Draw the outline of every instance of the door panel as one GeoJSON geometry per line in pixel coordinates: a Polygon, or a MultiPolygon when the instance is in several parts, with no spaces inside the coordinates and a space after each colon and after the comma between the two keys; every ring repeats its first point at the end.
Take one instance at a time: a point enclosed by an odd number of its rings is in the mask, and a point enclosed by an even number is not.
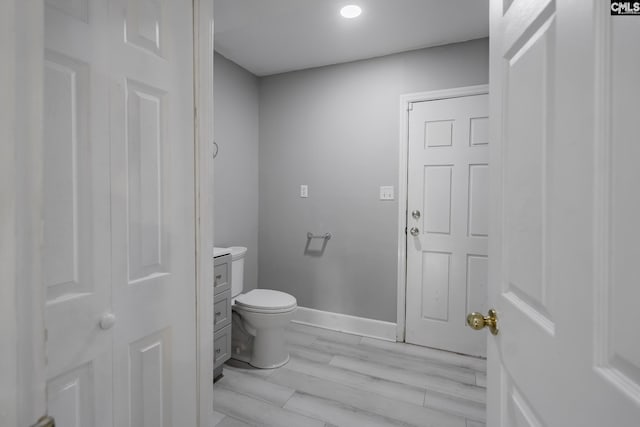
{"type": "Polygon", "coordinates": [[[468,187],[469,189],[469,195],[468,208],[469,212],[468,219],[468,236],[483,238],[488,238],[488,208],[487,204],[489,187],[489,169],[487,164],[470,164],[468,173],[469,179],[468,187]]]}
{"type": "Polygon", "coordinates": [[[507,395],[508,397],[505,417],[507,421],[506,425],[516,427],[542,427],[546,424],[542,423],[531,406],[521,392],[510,382],[507,386],[508,391],[507,395]]]}
{"type": "Polygon", "coordinates": [[[101,66],[102,60],[93,49],[99,45],[100,31],[105,29],[96,21],[89,25],[89,6],[87,1],[67,2],[47,1],[45,12],[44,119],[44,227],[43,272],[46,300],[45,320],[47,331],[47,390],[49,413],[65,425],[111,426],[111,353],[112,331],[99,329],[100,316],[111,307],[108,185],[109,173],[108,166],[107,111],[105,99],[107,93],[105,81],[97,71],[101,66]]]}
{"type": "Polygon", "coordinates": [[[474,355],[485,355],[485,342],[483,337],[478,337],[464,326],[468,306],[486,307],[487,274],[486,269],[488,226],[488,118],[488,95],[469,96],[414,103],[409,116],[409,133],[408,228],[418,227],[418,236],[407,235],[407,319],[406,338],[407,342],[474,355]],[[416,209],[422,213],[418,219],[411,215],[416,209]]]}
{"type": "Polygon", "coordinates": [[[170,329],[166,329],[148,335],[129,344],[129,355],[131,414],[131,426],[157,426],[172,425],[171,418],[171,390],[171,344],[170,329]]]}
{"type": "Polygon", "coordinates": [[[553,333],[553,324],[550,313],[549,302],[551,297],[546,277],[547,257],[549,253],[546,223],[547,187],[547,161],[546,154],[553,141],[548,132],[553,115],[552,101],[553,95],[552,75],[548,72],[553,65],[550,46],[555,42],[555,19],[553,15],[545,20],[535,21],[543,24],[528,29],[535,34],[521,46],[509,47],[505,62],[505,103],[504,107],[508,120],[505,124],[504,138],[510,142],[504,153],[505,162],[504,175],[505,191],[504,258],[507,274],[504,290],[508,297],[540,326],[553,333]]]}
{"type": "Polygon", "coordinates": [[[488,257],[483,255],[473,255],[467,254],[467,267],[466,271],[467,285],[467,291],[466,312],[470,313],[474,311],[482,313],[487,313],[490,308],[487,303],[488,285],[487,287],[488,269],[488,257]]]}
{"type": "Polygon", "coordinates": [[[429,166],[424,166],[424,202],[422,208],[422,212],[424,212],[424,232],[428,234],[439,234],[450,235],[451,231],[451,210],[452,176],[453,165],[433,165],[429,166]]]}
{"type": "Polygon", "coordinates": [[[113,305],[119,319],[114,328],[114,408],[116,425],[128,426],[151,425],[175,426],[196,424],[195,331],[194,150],[192,16],[191,2],[117,0],[110,3],[109,16],[112,85],[110,91],[111,123],[111,190],[113,281],[113,305]]]}
{"type": "Polygon", "coordinates": [[[129,237],[128,261],[129,265],[128,279],[129,283],[146,280],[151,276],[165,275],[168,266],[162,266],[169,256],[166,241],[166,226],[162,222],[166,215],[166,210],[163,204],[166,194],[163,162],[165,157],[163,146],[166,142],[165,117],[166,104],[164,91],[128,79],[125,86],[127,103],[126,109],[127,171],[127,189],[126,187],[128,213],[127,226],[129,237]]]}
{"type": "Polygon", "coordinates": [[[92,364],[85,364],[49,381],[47,386],[48,404],[48,409],[49,413],[55,416],[56,424],[61,426],[78,427],[95,425],[94,402],[95,385],[93,379],[94,370],[92,364]]]}
{"type": "Polygon", "coordinates": [[[633,325],[640,321],[640,315],[632,302],[640,298],[633,267],[639,235],[634,217],[640,206],[640,201],[630,183],[639,182],[637,132],[632,120],[640,90],[623,82],[640,71],[640,57],[628,53],[640,35],[640,26],[625,17],[611,17],[607,2],[587,2],[579,5],[569,1],[541,2],[516,0],[492,2],[491,113],[492,150],[490,240],[490,306],[498,309],[499,336],[488,338],[488,388],[493,390],[488,399],[488,425],[510,427],[514,425],[567,426],[635,425],[640,417],[640,347],[633,325]]]}
{"type": "Polygon", "coordinates": [[[127,0],[126,5],[125,18],[124,22],[125,28],[125,38],[126,42],[139,47],[155,55],[162,56],[162,52],[165,47],[162,39],[166,37],[167,29],[165,24],[164,15],[166,11],[162,1],[158,0],[127,0]]]}

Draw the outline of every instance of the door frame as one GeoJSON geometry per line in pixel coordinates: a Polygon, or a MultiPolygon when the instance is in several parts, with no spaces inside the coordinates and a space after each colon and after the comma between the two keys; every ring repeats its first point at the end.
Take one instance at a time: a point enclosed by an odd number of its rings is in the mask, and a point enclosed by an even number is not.
{"type": "Polygon", "coordinates": [[[195,216],[196,294],[196,341],[197,375],[196,382],[197,392],[197,418],[199,427],[209,426],[213,417],[214,341],[214,301],[213,286],[214,272],[213,255],[214,239],[213,218],[214,196],[213,170],[214,166],[213,157],[214,124],[213,119],[214,107],[213,98],[214,48],[214,0],[193,0],[194,62],[194,126],[195,208],[195,216]]]}
{"type": "Polygon", "coordinates": [[[415,102],[431,101],[485,94],[489,94],[489,84],[460,87],[432,91],[408,93],[400,96],[400,116],[398,193],[398,220],[397,227],[398,235],[397,274],[397,308],[396,341],[404,343],[406,335],[406,299],[407,277],[407,235],[406,231],[408,211],[408,160],[409,138],[409,113],[412,108],[411,104],[415,102]]]}
{"type": "Polygon", "coordinates": [[[0,49],[4,61],[0,76],[0,223],[2,230],[0,249],[0,378],[0,424],[27,426],[35,422],[46,411],[45,390],[45,357],[44,294],[42,284],[42,209],[43,203],[42,156],[44,37],[44,7],[42,1],[7,0],[0,3],[0,49]]]}
{"type": "MultiPolygon", "coordinates": [[[[0,49],[5,61],[0,72],[0,207],[0,226],[3,232],[0,249],[0,377],[9,380],[0,382],[0,425],[32,425],[40,416],[46,413],[45,304],[42,282],[43,215],[43,130],[44,1],[7,0],[0,3],[0,49]]],[[[193,0],[194,100],[195,115],[194,162],[195,200],[196,308],[197,402],[198,426],[209,426],[213,413],[213,264],[212,260],[213,242],[213,64],[213,0],[193,0]]]]}

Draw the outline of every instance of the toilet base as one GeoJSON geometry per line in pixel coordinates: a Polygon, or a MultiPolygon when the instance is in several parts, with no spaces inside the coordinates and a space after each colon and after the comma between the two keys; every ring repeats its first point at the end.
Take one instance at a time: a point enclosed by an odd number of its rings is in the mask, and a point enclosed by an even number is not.
{"type": "Polygon", "coordinates": [[[288,363],[290,357],[285,340],[285,333],[284,329],[292,316],[293,311],[279,314],[275,319],[274,315],[248,312],[239,313],[235,306],[232,315],[232,335],[231,358],[247,363],[253,367],[260,369],[272,369],[280,367],[288,363]],[[253,324],[262,326],[267,325],[272,327],[256,328],[247,322],[249,318],[253,324]]]}
{"type": "Polygon", "coordinates": [[[250,364],[255,367],[265,369],[271,369],[285,364],[289,359],[289,354],[284,337],[284,326],[270,328],[258,329],[254,338],[250,364]]]}
{"type": "Polygon", "coordinates": [[[286,359],[283,362],[279,363],[269,366],[257,366],[250,362],[247,363],[253,367],[259,369],[273,369],[281,367],[285,365],[289,362],[291,356],[287,353],[286,359]]]}
{"type": "Polygon", "coordinates": [[[281,367],[289,362],[290,356],[284,341],[284,329],[281,334],[277,331],[270,331],[266,333],[263,329],[260,335],[265,337],[263,341],[269,342],[267,349],[260,347],[260,340],[246,332],[242,326],[237,325],[238,319],[232,327],[232,346],[231,359],[237,360],[246,363],[255,368],[262,369],[273,369],[281,367]],[[280,334],[282,339],[277,339],[280,334]]]}
{"type": "Polygon", "coordinates": [[[247,331],[240,315],[234,311],[232,311],[232,339],[230,357],[232,359],[247,363],[250,363],[253,346],[253,341],[254,337],[247,331]]]}

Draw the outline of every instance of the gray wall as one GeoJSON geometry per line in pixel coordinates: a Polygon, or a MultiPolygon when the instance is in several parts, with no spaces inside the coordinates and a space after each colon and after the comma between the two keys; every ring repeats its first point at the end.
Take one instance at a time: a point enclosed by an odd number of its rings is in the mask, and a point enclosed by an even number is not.
{"type": "Polygon", "coordinates": [[[259,240],[259,287],[281,290],[295,295],[300,306],[392,322],[396,322],[397,226],[398,201],[378,201],[380,185],[393,185],[398,190],[399,94],[488,83],[488,39],[482,39],[447,46],[425,49],[369,60],[271,76],[260,79],[259,240]],[[334,233],[322,256],[305,254],[306,231],[334,233]],[[309,184],[309,199],[299,198],[299,184],[309,184]]]}
{"type": "Polygon", "coordinates": [[[216,53],[214,59],[214,137],[219,146],[219,154],[214,163],[214,188],[215,194],[214,221],[215,245],[223,247],[230,246],[246,246],[248,250],[245,266],[245,289],[253,289],[257,287],[258,255],[258,124],[258,102],[259,90],[257,77],[220,55],[216,53]]]}

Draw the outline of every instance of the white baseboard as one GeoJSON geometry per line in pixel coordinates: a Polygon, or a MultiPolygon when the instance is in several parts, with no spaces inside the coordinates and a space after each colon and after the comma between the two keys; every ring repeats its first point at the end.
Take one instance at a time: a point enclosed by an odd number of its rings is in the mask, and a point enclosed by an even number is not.
{"type": "Polygon", "coordinates": [[[299,306],[293,316],[293,322],[357,335],[380,339],[390,341],[396,341],[396,323],[389,322],[365,318],[313,309],[299,306]]]}

